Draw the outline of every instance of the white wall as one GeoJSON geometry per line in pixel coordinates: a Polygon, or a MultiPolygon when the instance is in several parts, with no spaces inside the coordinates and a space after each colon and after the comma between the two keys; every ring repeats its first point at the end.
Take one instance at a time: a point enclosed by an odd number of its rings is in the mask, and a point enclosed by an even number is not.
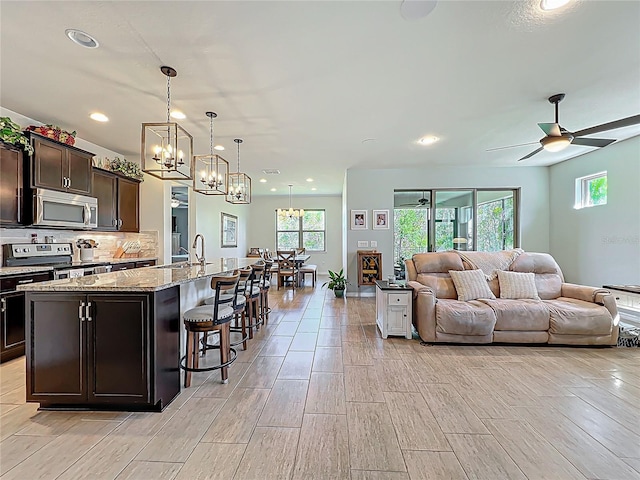
{"type": "MultiPolygon", "coordinates": [[[[347,271],[352,293],[356,293],[357,283],[357,240],[377,240],[377,250],[382,253],[383,265],[383,278],[393,273],[393,224],[389,230],[371,230],[371,217],[373,209],[385,209],[393,212],[394,189],[408,189],[419,190],[431,188],[510,188],[521,187],[521,214],[520,219],[521,245],[524,250],[539,252],[549,252],[549,179],[547,167],[476,168],[469,167],[431,167],[422,169],[387,169],[371,170],[351,169],[347,171],[346,192],[346,203],[347,213],[354,209],[368,210],[369,230],[346,230],[347,260],[347,271]]],[[[357,291],[363,294],[372,294],[373,287],[360,287],[357,291]]]]}
{"type": "MultiPolygon", "coordinates": [[[[293,208],[314,209],[325,209],[326,229],[326,252],[313,252],[308,263],[317,264],[319,273],[326,273],[328,269],[338,271],[342,266],[342,196],[292,196],[292,204],[293,208]]],[[[248,247],[267,248],[275,252],[276,242],[276,236],[275,213],[278,208],[288,208],[290,200],[288,196],[266,196],[254,197],[250,208],[248,247]]]]}
{"type": "Polygon", "coordinates": [[[640,137],[636,137],[550,167],[550,192],[551,217],[550,250],[562,269],[567,281],[594,286],[609,284],[640,284],[640,137]],[[575,178],[607,170],[608,193],[606,205],[575,210],[575,178]]]}

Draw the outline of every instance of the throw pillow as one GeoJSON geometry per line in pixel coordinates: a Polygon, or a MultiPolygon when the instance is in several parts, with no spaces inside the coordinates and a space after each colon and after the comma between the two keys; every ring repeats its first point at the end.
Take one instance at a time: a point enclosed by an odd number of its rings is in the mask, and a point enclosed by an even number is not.
{"type": "Polygon", "coordinates": [[[520,272],[502,271],[498,270],[498,279],[500,287],[500,298],[505,299],[529,299],[540,300],[535,282],[535,274],[530,272],[528,273],[520,272]]]}
{"type": "Polygon", "coordinates": [[[482,270],[476,269],[478,270],[472,270],[458,271],[450,270],[449,273],[456,289],[458,296],[458,300],[463,301],[475,300],[480,298],[489,299],[494,299],[496,298],[489,287],[486,277],[482,270]]]}

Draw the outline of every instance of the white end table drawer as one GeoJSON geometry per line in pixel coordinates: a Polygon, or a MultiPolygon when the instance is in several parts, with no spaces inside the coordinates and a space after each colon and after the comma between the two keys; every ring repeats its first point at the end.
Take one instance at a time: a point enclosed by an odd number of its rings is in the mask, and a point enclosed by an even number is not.
{"type": "Polygon", "coordinates": [[[389,293],[388,296],[388,303],[390,306],[393,305],[408,305],[409,301],[410,295],[409,293],[389,293]]]}

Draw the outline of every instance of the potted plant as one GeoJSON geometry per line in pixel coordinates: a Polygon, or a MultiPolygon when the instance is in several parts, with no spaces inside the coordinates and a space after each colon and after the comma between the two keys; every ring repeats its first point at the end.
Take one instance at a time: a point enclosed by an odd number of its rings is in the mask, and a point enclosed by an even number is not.
{"type": "Polygon", "coordinates": [[[341,298],[344,296],[344,292],[348,283],[343,273],[343,268],[337,273],[330,270],[328,272],[330,277],[330,281],[324,283],[323,286],[327,285],[329,289],[333,290],[336,297],[341,298]]]}
{"type": "Polygon", "coordinates": [[[29,139],[24,135],[19,125],[14,122],[8,117],[0,117],[0,140],[8,144],[14,145],[22,148],[28,155],[32,155],[34,150],[30,143],[29,139]]]}

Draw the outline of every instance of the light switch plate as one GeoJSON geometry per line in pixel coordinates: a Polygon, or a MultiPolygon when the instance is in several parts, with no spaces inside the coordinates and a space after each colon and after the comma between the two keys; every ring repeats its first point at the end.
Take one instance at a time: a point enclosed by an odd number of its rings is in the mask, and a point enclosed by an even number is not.
{"type": "Polygon", "coordinates": [[[357,244],[358,248],[364,248],[369,247],[369,241],[358,241],[357,244]]]}
{"type": "Polygon", "coordinates": [[[370,244],[371,247],[377,247],[377,241],[371,241],[370,244]]]}

